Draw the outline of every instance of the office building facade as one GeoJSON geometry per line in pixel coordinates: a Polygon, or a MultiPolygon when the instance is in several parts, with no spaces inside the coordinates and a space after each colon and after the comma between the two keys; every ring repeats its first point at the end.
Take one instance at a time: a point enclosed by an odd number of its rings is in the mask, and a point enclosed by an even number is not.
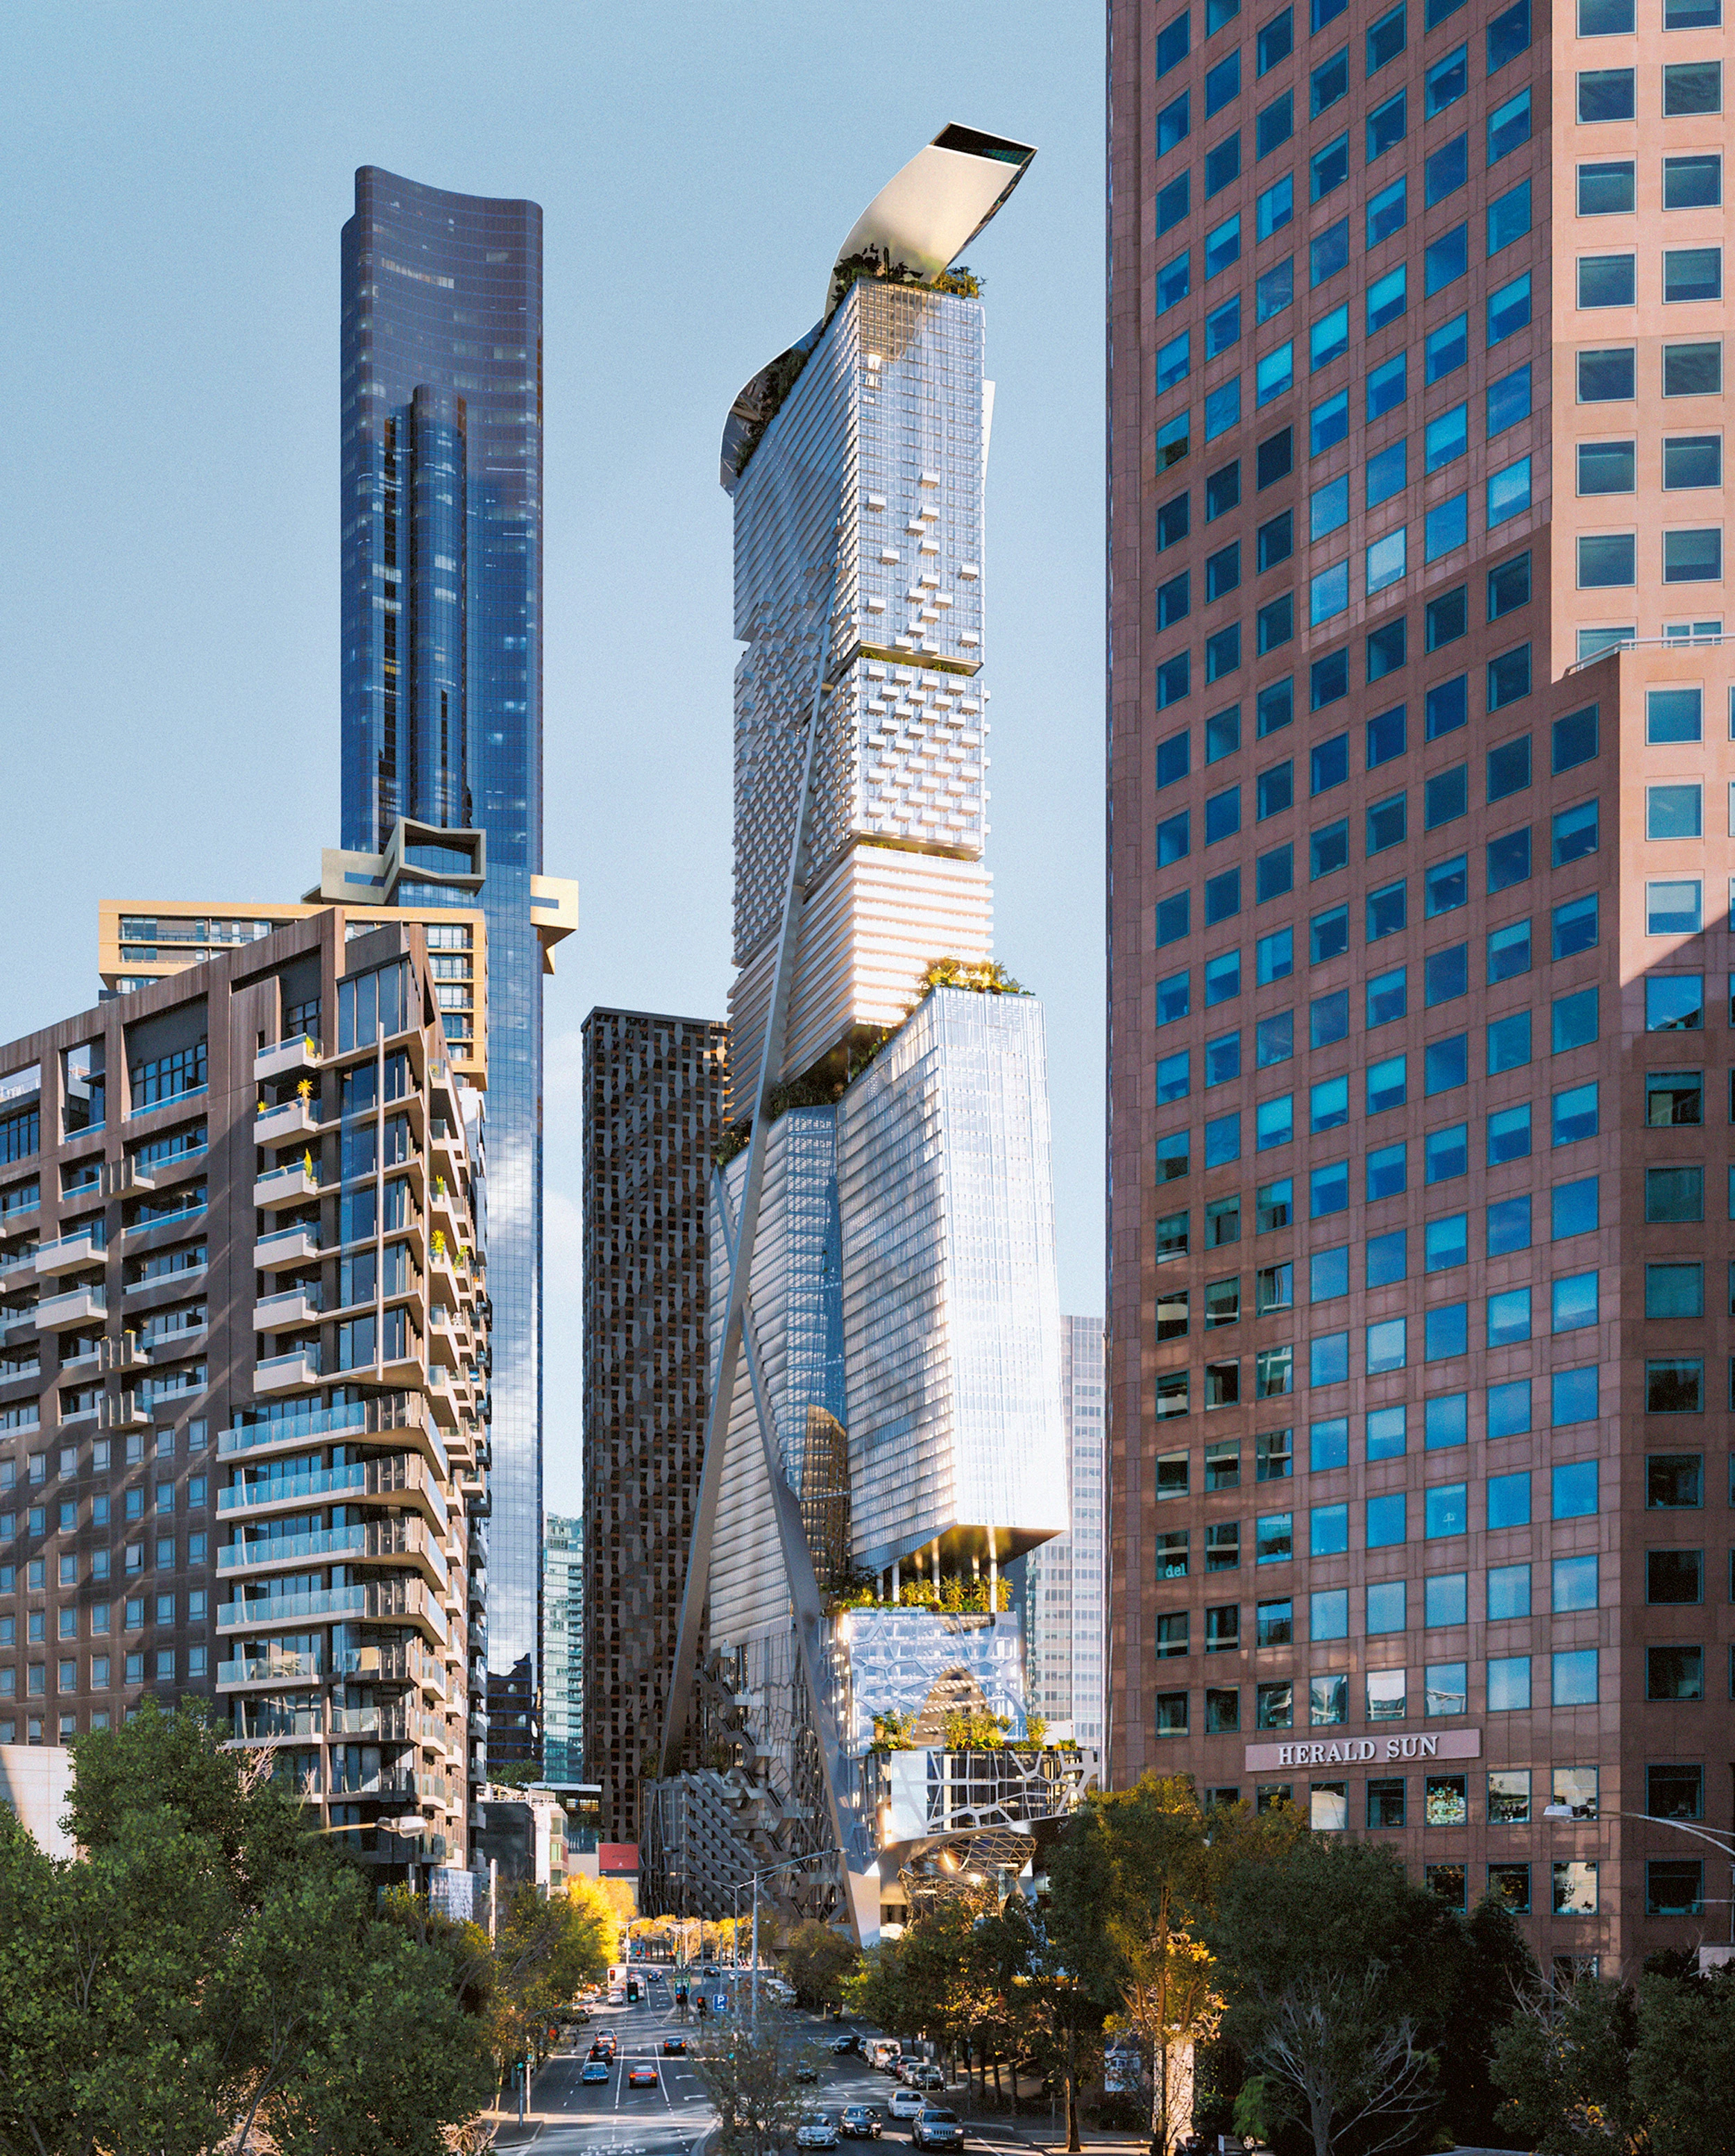
{"type": "Polygon", "coordinates": [[[442,902],[439,870],[475,867],[470,850],[442,845],[438,827],[480,831],[487,849],[480,899],[490,926],[492,1042],[490,1113],[495,1345],[489,1701],[491,1753],[497,1765],[534,1757],[541,1625],[542,1002],[534,883],[542,867],[542,214],[536,203],[457,195],[364,166],[342,239],[342,846],[378,855],[400,822],[437,827],[413,843],[403,903],[442,902]]]}
{"type": "Polygon", "coordinates": [[[413,927],[357,925],[327,910],[0,1049],[0,1743],[64,1743],[130,1714],[142,1698],[205,1700],[369,1861],[464,1863],[469,1784],[485,1763],[471,1737],[470,1626],[485,1593],[486,1523],[470,1512],[483,1502],[487,1294],[480,1229],[484,1149],[480,1097],[451,1070],[424,940],[413,927]]]}
{"type": "Polygon", "coordinates": [[[1187,1769],[1205,1790],[1300,1805],[1321,1829],[1376,1835],[1459,1906],[1494,1892],[1517,1912],[1545,1967],[1635,1971],[1646,1953],[1724,1935],[1717,1860],[1680,1825],[1729,1829],[1730,1628],[1726,1472],[1722,1266],[1704,1224],[1727,1210],[1721,1099],[1728,839],[1722,811],[1732,675],[1723,636],[1722,22],[1713,0],[1584,0],[1560,12],[1450,0],[1260,8],[1210,1],[1111,12],[1111,1770],[1187,1769]]]}
{"type": "Polygon", "coordinates": [[[583,1668],[583,1520],[550,1514],[545,1520],[543,1556],[544,1774],[548,1782],[562,1784],[582,1781],[583,1668]]]}
{"type": "Polygon", "coordinates": [[[1060,1363],[1069,1518],[1068,1532],[1031,1553],[1024,1563],[1031,1703],[1046,1720],[1051,1738],[1071,1739],[1094,1768],[1101,1769],[1104,1748],[1105,1525],[1104,1521],[1104,1332],[1101,1320],[1067,1316],[1060,1320],[1060,1363]]]}
{"type": "Polygon", "coordinates": [[[642,1783],[655,1773],[702,1462],[706,1407],[705,1344],[707,1270],[704,1197],[713,1151],[722,1133],[728,1035],[721,1022],[598,1008],[583,1025],[584,1514],[583,1758],[589,1779],[601,1786],[601,1839],[624,1845],[640,1839],[642,1783]]]}
{"type": "Polygon", "coordinates": [[[1015,187],[1033,152],[1001,139],[948,127],[876,197],[840,249],[819,325],[743,389],[725,426],[721,478],[734,500],[736,578],[735,986],[731,996],[731,1123],[710,1190],[709,1422],[663,1760],[647,1835],[646,1891],[659,1907],[715,1915],[754,1862],[810,1858],[779,1890],[790,1907],[847,1922],[865,1940],[944,1887],[946,1857],[1015,1876],[1029,1851],[1029,1823],[1066,1802],[1076,1774],[1054,1753],[1027,1746],[1022,1625],[1004,1568],[1065,1526],[1045,1039],[1041,1009],[993,968],[985,840],[983,516],[990,402],[975,280],[950,265],[1015,187]]]}

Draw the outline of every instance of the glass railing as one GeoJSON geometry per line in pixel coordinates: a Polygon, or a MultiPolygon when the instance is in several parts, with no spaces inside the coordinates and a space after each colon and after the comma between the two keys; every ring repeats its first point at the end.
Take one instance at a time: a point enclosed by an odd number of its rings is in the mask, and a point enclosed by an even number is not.
{"type": "Polygon", "coordinates": [[[249,1507],[281,1502],[308,1502],[341,1494],[362,1491],[366,1487],[367,1468],[359,1464],[295,1476],[264,1476],[252,1482],[237,1484],[218,1493],[218,1509],[222,1512],[245,1510],[249,1507]]]}
{"type": "Polygon", "coordinates": [[[254,1178],[255,1187],[291,1177],[311,1176],[311,1179],[316,1183],[318,1178],[317,1165],[310,1171],[305,1161],[299,1159],[290,1163],[260,1172],[254,1178]]]}
{"type": "Polygon", "coordinates": [[[256,1050],[255,1060],[275,1055],[283,1050],[302,1047],[317,1060],[321,1054],[321,1044],[316,1037],[305,1033],[298,1033],[275,1043],[263,1046],[256,1050]]]}
{"type": "Polygon", "coordinates": [[[255,1321],[261,1322],[259,1329],[276,1329],[268,1322],[275,1315],[287,1316],[290,1312],[304,1308],[313,1312],[321,1312],[323,1308],[321,1291],[317,1285],[309,1285],[283,1291],[261,1300],[254,1306],[255,1321]]]}
{"type": "Polygon", "coordinates": [[[219,1573],[244,1569],[250,1566],[293,1560],[357,1556],[365,1554],[366,1527],[356,1526],[319,1531],[292,1537],[261,1535],[221,1548],[217,1555],[219,1573]]]}
{"type": "Polygon", "coordinates": [[[359,1401],[336,1408],[311,1410],[305,1414],[269,1418],[252,1424],[237,1424],[218,1433],[219,1455],[240,1452],[259,1446],[308,1440],[335,1435],[361,1432],[366,1428],[367,1409],[359,1401]]]}
{"type": "Polygon", "coordinates": [[[218,1665],[217,1681],[219,1685],[260,1681],[290,1682],[320,1678],[323,1673],[323,1658],[315,1650],[254,1657],[237,1657],[218,1665]]]}
{"type": "Polygon", "coordinates": [[[230,1630],[284,1622],[346,1618],[364,1614],[367,1590],[357,1586],[305,1594],[254,1598],[219,1605],[218,1614],[218,1628],[230,1630]]]}
{"type": "Polygon", "coordinates": [[[57,1252],[72,1255],[75,1245],[88,1244],[92,1250],[105,1250],[107,1243],[106,1222],[100,1218],[64,1236],[38,1244],[35,1254],[38,1262],[57,1252]]]}
{"type": "Polygon", "coordinates": [[[310,1239],[310,1246],[316,1250],[322,1247],[317,1224],[311,1222],[302,1222],[257,1236],[255,1240],[255,1249],[264,1249],[275,1245],[282,1245],[293,1237],[305,1236],[310,1239]]]}
{"type": "Polygon", "coordinates": [[[80,1300],[94,1311],[106,1311],[105,1288],[102,1284],[77,1286],[41,1298],[36,1307],[35,1314],[39,1323],[46,1314],[55,1312],[59,1306],[69,1306],[80,1300]]]}

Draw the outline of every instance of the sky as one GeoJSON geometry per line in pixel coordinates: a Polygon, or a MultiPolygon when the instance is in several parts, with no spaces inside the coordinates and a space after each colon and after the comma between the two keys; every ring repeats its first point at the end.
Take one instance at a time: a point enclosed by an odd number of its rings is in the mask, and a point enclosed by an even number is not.
{"type": "Polygon", "coordinates": [[[1062,1308],[1104,1308],[1103,10],[1082,0],[633,6],[156,0],[154,6],[12,8],[0,93],[0,266],[11,332],[0,344],[0,751],[14,869],[0,923],[0,1038],[18,1036],[95,1003],[98,899],[299,897],[338,834],[338,239],[364,162],[450,189],[535,198],[545,211],[545,868],[579,880],[582,921],[547,985],[545,1481],[550,1510],[580,1508],[580,1026],[596,1004],[722,1017],[729,978],[731,743],[731,517],[716,476],[721,420],[740,384],[814,321],[839,242],[882,182],[951,121],[1034,142],[1039,153],[1015,197],[968,258],[985,280],[989,372],[997,383],[984,558],[997,954],[1046,1006],[1062,1308]]]}

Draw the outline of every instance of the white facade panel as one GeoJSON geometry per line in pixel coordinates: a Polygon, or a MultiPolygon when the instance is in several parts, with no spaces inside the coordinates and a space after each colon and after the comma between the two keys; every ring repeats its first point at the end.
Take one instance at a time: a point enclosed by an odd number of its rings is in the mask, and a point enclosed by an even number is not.
{"type": "Polygon", "coordinates": [[[941,990],[930,996],[839,1103],[838,1151],[854,1553],[859,1565],[877,1571],[938,1537],[987,1541],[1003,1558],[1067,1527],[1045,1041],[1040,1007],[1033,998],[941,990]]]}

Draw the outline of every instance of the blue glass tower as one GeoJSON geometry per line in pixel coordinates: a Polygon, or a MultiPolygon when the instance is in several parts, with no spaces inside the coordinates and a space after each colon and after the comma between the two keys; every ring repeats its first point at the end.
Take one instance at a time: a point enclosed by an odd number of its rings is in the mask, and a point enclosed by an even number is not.
{"type": "MultiPolygon", "coordinates": [[[[495,1314],[487,1678],[490,1761],[501,1764],[535,1753],[540,1635],[542,964],[532,913],[531,878],[542,870],[541,660],[542,228],[537,204],[449,193],[365,166],[356,173],[356,213],[342,233],[342,845],[379,853],[399,818],[485,833],[485,908],[489,929],[489,1286],[495,1314]]],[[[397,902],[413,906],[444,887],[403,880],[397,902]]]]}

